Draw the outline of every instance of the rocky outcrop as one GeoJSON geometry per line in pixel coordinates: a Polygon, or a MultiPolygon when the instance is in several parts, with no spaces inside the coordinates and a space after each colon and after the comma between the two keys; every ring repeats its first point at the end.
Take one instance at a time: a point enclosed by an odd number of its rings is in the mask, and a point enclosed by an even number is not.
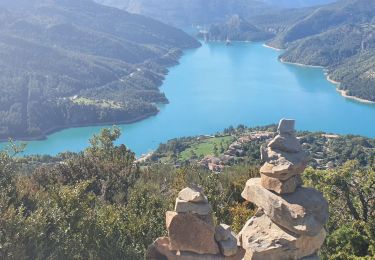
{"type": "Polygon", "coordinates": [[[159,238],[151,245],[146,255],[146,259],[161,260],[165,259],[168,260],[180,259],[185,260],[201,259],[226,260],[238,260],[243,258],[244,254],[244,250],[238,247],[236,235],[231,230],[229,226],[222,224],[215,227],[213,219],[211,206],[208,201],[202,190],[196,187],[189,187],[180,191],[176,200],[175,211],[168,211],[166,214],[166,225],[168,232],[168,237],[159,238]]]}
{"type": "Polygon", "coordinates": [[[268,216],[263,213],[259,213],[258,215],[251,218],[240,233],[242,245],[246,249],[251,248],[251,250],[247,250],[245,259],[250,259],[254,260],[263,259],[269,260],[292,259],[299,259],[305,256],[313,254],[320,248],[324,240],[326,234],[324,229],[322,228],[317,235],[313,236],[303,235],[299,235],[289,231],[274,223],[268,216]]]}
{"type": "Polygon", "coordinates": [[[239,243],[246,251],[245,259],[252,260],[265,259],[269,260],[306,259],[319,259],[317,253],[324,241],[326,234],[324,225],[328,219],[328,204],[320,192],[314,189],[302,187],[302,179],[300,175],[304,170],[308,161],[308,156],[303,150],[294,132],[294,120],[288,120],[282,119],[278,128],[278,135],[265,147],[261,149],[262,158],[265,162],[260,170],[261,178],[255,178],[248,180],[242,194],[243,198],[255,204],[260,208],[257,214],[248,221],[238,236],[239,243]]]}
{"type": "Polygon", "coordinates": [[[255,215],[249,219],[237,237],[228,225],[222,224],[215,226],[212,215],[212,209],[202,190],[196,187],[189,187],[180,191],[176,200],[175,210],[166,212],[166,225],[169,237],[163,237],[156,240],[150,247],[147,253],[146,259],[164,260],[181,260],[209,259],[215,260],[228,259],[235,260],[239,259],[252,260],[319,260],[318,252],[322,245],[326,236],[324,226],[328,219],[328,204],[320,192],[311,188],[303,187],[301,175],[307,164],[308,158],[294,132],[294,120],[288,120],[282,119],[278,128],[278,135],[272,140],[261,151],[264,164],[260,169],[261,177],[248,180],[242,194],[243,198],[257,205],[259,209],[255,215]]]}

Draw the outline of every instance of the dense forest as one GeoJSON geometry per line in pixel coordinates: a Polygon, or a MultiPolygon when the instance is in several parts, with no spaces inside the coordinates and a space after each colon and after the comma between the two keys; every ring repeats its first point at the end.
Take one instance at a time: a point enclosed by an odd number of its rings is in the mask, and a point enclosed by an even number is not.
{"type": "Polygon", "coordinates": [[[177,63],[183,49],[199,46],[199,42],[181,31],[151,19],[109,7],[105,7],[88,0],[77,1],[71,0],[64,1],[46,0],[41,1],[5,0],[0,3],[0,139],[43,136],[47,131],[61,127],[111,122],[129,122],[158,113],[156,103],[166,103],[167,99],[159,89],[168,67],[177,63]]]}
{"type": "MultiPolygon", "coordinates": [[[[114,144],[121,133],[117,128],[104,130],[90,140],[90,146],[81,153],[66,153],[53,157],[17,157],[24,147],[10,143],[7,150],[0,152],[0,259],[143,259],[145,252],[154,239],[165,234],[164,212],[173,208],[173,199],[182,188],[190,184],[197,184],[203,187],[213,208],[216,222],[230,224],[237,233],[247,220],[256,210],[255,206],[244,201],[240,195],[247,179],[257,176],[259,171],[259,142],[249,145],[243,161],[238,161],[220,173],[212,172],[195,164],[188,159],[185,164],[177,166],[173,163],[160,163],[160,161],[136,163],[134,154],[123,145],[114,144]]],[[[375,255],[375,167],[374,163],[375,147],[375,140],[356,136],[337,136],[306,132],[297,134],[310,152],[335,159],[334,167],[320,169],[313,164],[303,173],[305,184],[321,190],[330,203],[330,220],[326,227],[328,231],[328,236],[321,253],[321,258],[341,260],[354,259],[372,259],[375,255]]],[[[197,136],[174,140],[160,146],[157,152],[158,158],[171,151],[180,150],[177,154],[201,141],[197,136]]],[[[242,126],[238,128],[229,127],[226,131],[210,138],[219,138],[219,135],[228,135],[233,138],[255,131],[272,131],[276,127],[249,129],[242,126]]]]}

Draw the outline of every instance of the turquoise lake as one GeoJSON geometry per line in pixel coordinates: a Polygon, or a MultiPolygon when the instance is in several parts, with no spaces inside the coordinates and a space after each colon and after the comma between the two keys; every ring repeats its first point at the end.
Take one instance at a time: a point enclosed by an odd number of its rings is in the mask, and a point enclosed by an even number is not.
{"type": "MultiPolygon", "coordinates": [[[[139,155],[157,148],[159,144],[173,138],[203,134],[210,134],[220,131],[231,125],[244,124],[248,126],[256,126],[277,123],[280,118],[293,118],[297,120],[297,128],[301,130],[322,131],[341,134],[357,134],[371,137],[375,137],[375,105],[362,103],[344,98],[336,91],[335,86],[327,81],[322,69],[314,68],[309,68],[280,63],[277,58],[281,52],[264,47],[259,43],[236,43],[228,47],[221,43],[204,44],[201,48],[187,51],[181,59],[179,65],[172,68],[161,89],[166,95],[171,104],[162,106],[158,115],[137,123],[120,126],[123,134],[119,142],[124,143],[139,155]]],[[[53,155],[65,151],[80,151],[88,145],[88,139],[94,134],[99,132],[102,127],[83,127],[64,130],[51,135],[45,140],[28,142],[26,154],[48,154],[53,155]]]]}

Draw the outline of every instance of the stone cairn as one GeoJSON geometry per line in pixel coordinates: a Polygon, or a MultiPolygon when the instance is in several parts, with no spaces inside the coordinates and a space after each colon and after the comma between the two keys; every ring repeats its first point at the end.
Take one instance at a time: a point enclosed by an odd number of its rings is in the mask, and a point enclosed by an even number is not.
{"type": "Polygon", "coordinates": [[[260,210],[247,222],[238,236],[238,242],[246,251],[244,260],[278,260],[301,259],[308,260],[319,259],[317,252],[323,244],[326,234],[324,225],[328,219],[328,204],[320,192],[311,188],[302,187],[301,173],[305,170],[308,160],[307,154],[303,151],[299,141],[295,135],[294,127],[295,121],[282,119],[278,127],[278,134],[267,146],[261,148],[262,159],[265,163],[260,170],[261,177],[248,180],[242,194],[243,198],[257,205],[260,210]]]}
{"type": "Polygon", "coordinates": [[[149,248],[145,259],[152,260],[192,260],[197,259],[220,260],[238,260],[243,259],[244,254],[244,250],[238,247],[236,236],[228,225],[222,224],[215,227],[212,215],[212,208],[202,190],[196,187],[189,187],[180,191],[176,200],[175,211],[168,211],[166,214],[166,224],[168,232],[168,237],[158,238],[149,248]]]}

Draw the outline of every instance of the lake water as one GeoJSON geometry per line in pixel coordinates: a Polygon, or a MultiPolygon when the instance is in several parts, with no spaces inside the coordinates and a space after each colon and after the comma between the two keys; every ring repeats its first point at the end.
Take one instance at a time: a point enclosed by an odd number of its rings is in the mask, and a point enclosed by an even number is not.
{"type": "MultiPolygon", "coordinates": [[[[215,133],[231,125],[244,124],[248,126],[256,126],[277,123],[280,118],[293,118],[297,120],[297,128],[301,130],[324,131],[341,134],[358,134],[375,138],[375,105],[361,103],[344,98],[335,90],[335,86],[327,81],[322,69],[302,67],[280,63],[277,59],[280,53],[272,49],[267,48],[258,43],[237,43],[228,47],[221,43],[204,44],[201,48],[187,51],[180,61],[180,65],[172,68],[163,85],[162,90],[170,100],[170,104],[162,106],[159,114],[143,121],[129,125],[120,125],[123,133],[120,142],[124,143],[139,155],[157,148],[158,144],[176,137],[215,133]]],[[[99,132],[102,127],[84,127],[63,130],[49,136],[47,140],[28,142],[26,154],[48,154],[53,155],[67,150],[76,152],[85,148],[88,144],[88,139],[94,134],[99,132]]]]}

